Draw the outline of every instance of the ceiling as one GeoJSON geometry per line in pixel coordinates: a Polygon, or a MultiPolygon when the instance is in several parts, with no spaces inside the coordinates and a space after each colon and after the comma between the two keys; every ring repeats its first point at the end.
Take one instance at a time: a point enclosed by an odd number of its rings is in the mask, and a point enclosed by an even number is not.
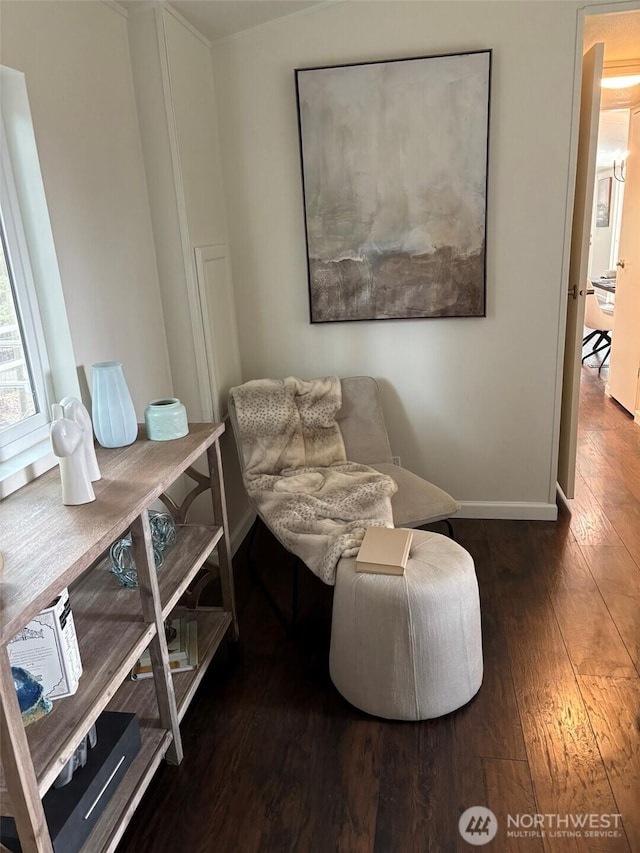
{"type": "MultiPolygon", "coordinates": [[[[604,42],[605,75],[607,63],[616,63],[636,60],[640,66],[640,12],[618,13],[586,16],[583,47],[585,52],[598,42],[604,42]]],[[[627,148],[629,114],[628,107],[633,103],[640,102],[640,85],[623,90],[602,90],[601,113],[599,122],[597,164],[598,168],[610,167],[614,159],[618,161],[623,158],[627,148]]]]}
{"type": "MultiPolygon", "coordinates": [[[[321,5],[327,0],[171,0],[170,4],[191,24],[211,41],[235,34],[275,19],[295,13],[317,5],[321,5]]],[[[148,3],[148,0],[119,0],[122,6],[130,8],[148,3]]]]}
{"type": "Polygon", "coordinates": [[[583,46],[585,52],[597,42],[603,41],[605,45],[604,63],[630,59],[640,59],[640,12],[630,12],[595,15],[588,15],[585,20],[584,39],[583,46]]]}
{"type": "MultiPolygon", "coordinates": [[[[190,23],[211,41],[235,34],[267,22],[316,6],[326,4],[333,0],[170,0],[172,6],[190,23]]],[[[585,53],[595,42],[605,41],[605,62],[640,57],[640,12],[626,12],[587,16],[585,20],[584,45],[585,53]]],[[[147,4],[150,0],[118,0],[125,7],[147,4]]]]}
{"type": "MultiPolygon", "coordinates": [[[[212,42],[252,28],[270,21],[308,9],[314,6],[325,5],[332,0],[171,0],[171,5],[191,24],[212,42]]],[[[610,14],[585,16],[584,47],[585,52],[595,43],[601,41],[605,42],[605,62],[636,59],[640,62],[640,11],[610,14]]],[[[599,135],[598,166],[612,162],[614,154],[626,150],[628,112],[602,112],[599,135]]],[[[620,92],[603,90],[603,109],[613,110],[628,106],[620,92]]],[[[146,3],[150,0],[118,0],[123,6],[131,8],[146,3]]]]}

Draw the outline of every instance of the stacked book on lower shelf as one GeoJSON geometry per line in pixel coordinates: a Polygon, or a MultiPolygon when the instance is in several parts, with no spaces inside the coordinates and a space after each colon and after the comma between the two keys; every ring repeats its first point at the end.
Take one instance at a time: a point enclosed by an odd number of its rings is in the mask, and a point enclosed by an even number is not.
{"type": "MultiPolygon", "coordinates": [[[[195,667],[186,666],[177,671],[177,667],[172,667],[174,688],[179,720],[183,717],[191,700],[220,644],[225,636],[231,623],[231,615],[220,608],[212,608],[204,610],[185,610],[180,613],[186,616],[187,620],[197,622],[197,629],[190,628],[191,635],[195,634],[197,641],[197,663],[195,667]]],[[[152,677],[130,677],[125,680],[109,704],[109,710],[129,710],[133,707],[142,718],[150,718],[157,714],[157,707],[154,686],[154,681],[152,677]]],[[[136,669],[135,661],[130,671],[132,676],[136,669]]],[[[148,659],[143,653],[140,657],[148,663],[148,659]]],[[[177,615],[174,609],[172,616],[177,615]]]]}
{"type": "MultiPolygon", "coordinates": [[[[195,615],[173,613],[165,622],[165,630],[169,660],[169,666],[173,673],[178,673],[196,669],[198,665],[198,638],[197,631],[198,623],[195,615]]],[[[148,648],[146,649],[134,666],[130,678],[135,681],[153,677],[151,658],[148,648]]]]}

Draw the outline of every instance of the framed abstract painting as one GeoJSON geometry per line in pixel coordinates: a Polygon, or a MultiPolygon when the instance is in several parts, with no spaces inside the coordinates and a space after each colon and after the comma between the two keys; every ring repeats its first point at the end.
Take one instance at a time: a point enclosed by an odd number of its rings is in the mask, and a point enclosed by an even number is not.
{"type": "Polygon", "coordinates": [[[295,70],[306,232],[311,323],[439,317],[481,317],[486,315],[486,213],[491,50],[476,52],[295,70]]]}

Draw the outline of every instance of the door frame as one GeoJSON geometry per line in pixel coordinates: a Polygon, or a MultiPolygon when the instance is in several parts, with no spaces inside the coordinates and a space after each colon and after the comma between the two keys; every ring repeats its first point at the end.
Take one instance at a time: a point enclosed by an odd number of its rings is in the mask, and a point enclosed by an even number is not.
{"type": "Polygon", "coordinates": [[[558,324],[554,410],[555,414],[553,424],[551,470],[549,480],[549,503],[555,503],[559,487],[557,481],[564,358],[566,323],[569,281],[569,267],[576,181],[582,66],[585,17],[613,13],[640,11],[640,0],[619,0],[615,2],[590,5],[586,4],[577,10],[576,38],[574,48],[574,77],[572,101],[570,147],[569,151],[567,193],[565,208],[565,221],[558,312],[558,324]]]}

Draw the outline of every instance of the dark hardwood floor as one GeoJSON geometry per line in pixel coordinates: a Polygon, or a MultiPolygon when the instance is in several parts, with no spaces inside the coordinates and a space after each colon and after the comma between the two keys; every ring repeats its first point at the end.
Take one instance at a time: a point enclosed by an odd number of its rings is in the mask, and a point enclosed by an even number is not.
{"type": "MultiPolygon", "coordinates": [[[[235,557],[242,639],[236,652],[211,668],[183,725],[185,757],[180,767],[164,766],[156,776],[120,847],[119,853],[298,851],[302,853],[410,853],[472,850],[458,834],[458,818],[468,806],[485,805],[498,815],[499,833],[484,849],[491,851],[640,851],[640,528],[640,427],[603,391],[606,375],[586,366],[583,370],[577,497],[560,509],[558,522],[456,520],[456,536],[475,558],[482,602],[485,675],[480,693],[467,706],[443,718],[419,723],[393,723],[370,718],[349,706],[333,688],[328,673],[331,591],[306,571],[301,578],[299,635],[290,638],[246,578],[242,548],[235,557]],[[616,835],[608,836],[507,837],[507,815],[558,815],[623,815],[616,835]]],[[[256,541],[262,564],[285,605],[291,565],[264,530],[256,541]]],[[[570,831],[562,823],[551,832],[570,831]]]]}

